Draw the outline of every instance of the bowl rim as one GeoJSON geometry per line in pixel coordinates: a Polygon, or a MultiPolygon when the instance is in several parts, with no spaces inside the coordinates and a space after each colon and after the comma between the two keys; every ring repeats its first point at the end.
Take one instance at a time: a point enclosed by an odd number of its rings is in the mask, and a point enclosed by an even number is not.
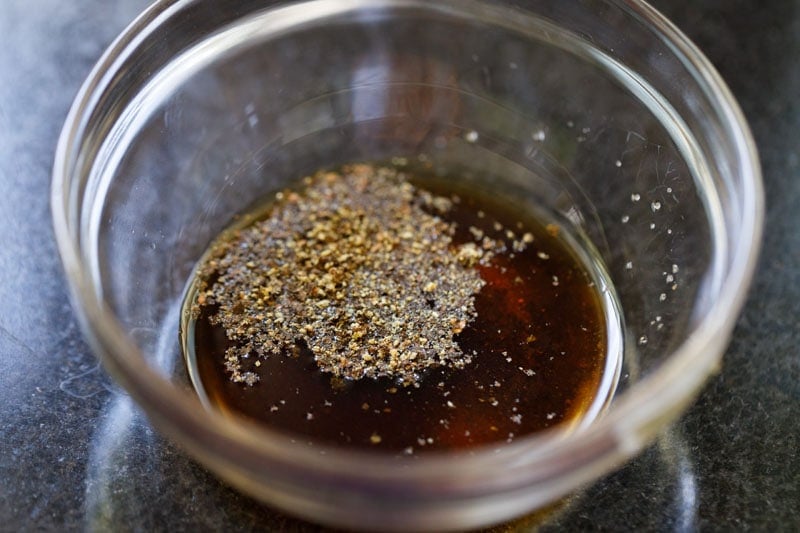
{"type": "MultiPolygon", "coordinates": [[[[736,164],[742,173],[742,201],[741,240],[734,250],[718,297],[689,336],[656,371],[630,387],[604,416],[579,434],[581,439],[559,438],[557,434],[535,435],[503,446],[500,452],[482,451],[423,455],[403,469],[387,456],[318,446],[313,448],[293,445],[289,436],[198,409],[199,403],[151,369],[133,341],[127,337],[104,301],[98,297],[82,253],[72,170],[89,113],[124,56],[164,21],[199,0],[162,0],[154,3],[126,28],[106,50],[78,92],[59,138],[53,167],[51,206],[56,240],[71,293],[74,308],[85,334],[109,371],[146,410],[154,423],[206,463],[224,464],[243,475],[241,458],[247,457],[247,469],[265,469],[278,478],[302,472],[306,483],[342,483],[343,476],[354,482],[367,484],[371,489],[398,484],[412,490],[427,491],[418,481],[432,481],[435,491],[427,495],[469,497],[494,491],[512,491],[537,483],[554,482],[553,497],[601,475],[642,449],[668,421],[675,418],[699,391],[708,376],[716,370],[745,299],[755,271],[763,228],[764,192],[756,146],[746,120],[728,87],[709,61],[687,37],[653,7],[640,0],[607,0],[608,4],[630,13],[668,42],[708,98],[736,149],[736,164]],[[512,463],[516,467],[501,480],[483,475],[486,468],[512,463]],[[450,483],[455,478],[465,483],[450,483]]],[[[375,0],[393,5],[429,7],[421,0],[375,0]]],[[[339,4],[365,6],[371,3],[354,0],[339,0],[339,4]]],[[[311,0],[319,5],[330,0],[311,0]]]]}

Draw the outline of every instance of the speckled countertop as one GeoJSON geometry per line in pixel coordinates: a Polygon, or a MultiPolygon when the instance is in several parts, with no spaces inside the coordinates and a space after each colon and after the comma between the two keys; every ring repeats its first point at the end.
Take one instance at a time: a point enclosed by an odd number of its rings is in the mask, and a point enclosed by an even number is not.
{"type": "MultiPolygon", "coordinates": [[[[83,341],[67,299],[65,283],[55,249],[48,206],[50,174],[56,140],[74,94],[94,62],[118,32],[146,6],[146,0],[3,0],[0,4],[0,406],[0,531],[105,529],[143,531],[168,529],[243,529],[311,531],[317,528],[282,516],[226,487],[152,430],[142,415],[106,376],[83,341]]],[[[730,530],[800,530],[800,192],[800,4],[795,0],[661,0],[654,2],[703,49],[731,86],[751,124],[762,156],[768,208],[763,253],[753,289],[724,360],[724,366],[687,414],[639,457],[574,498],[566,512],[546,520],[544,525],[569,529],[730,530]]],[[[522,530],[538,523],[532,519],[515,525],[522,530]]]]}

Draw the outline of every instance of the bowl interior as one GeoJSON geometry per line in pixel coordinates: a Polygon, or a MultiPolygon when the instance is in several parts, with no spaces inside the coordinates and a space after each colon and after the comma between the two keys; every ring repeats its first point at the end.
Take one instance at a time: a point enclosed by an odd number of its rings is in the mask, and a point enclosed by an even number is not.
{"type": "Polygon", "coordinates": [[[96,285],[115,315],[167,377],[182,373],[175,328],[175,310],[196,263],[212,239],[241,213],[265,197],[315,170],[354,161],[380,161],[400,157],[430,164],[443,173],[457,174],[467,183],[520,204],[544,207],[565,219],[599,251],[617,289],[626,321],[626,384],[652,371],[689,335],[692,315],[702,314],[698,293],[709,282],[719,229],[717,192],[694,177],[702,171],[670,132],[685,127],[665,104],[628,90],[635,79],[620,80],[600,64],[563,33],[548,40],[544,21],[524,34],[442,10],[374,8],[336,14],[306,22],[304,17],[283,31],[275,13],[260,14],[207,38],[201,51],[190,49],[172,61],[141,90],[105,142],[93,172],[100,186],[87,222],[96,285]]]}

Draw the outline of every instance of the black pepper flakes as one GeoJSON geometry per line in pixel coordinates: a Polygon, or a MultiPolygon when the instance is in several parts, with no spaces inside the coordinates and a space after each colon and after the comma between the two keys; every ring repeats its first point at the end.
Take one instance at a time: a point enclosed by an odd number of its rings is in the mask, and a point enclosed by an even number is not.
{"type": "Polygon", "coordinates": [[[278,194],[268,217],[232,234],[231,238],[220,242],[200,268],[199,277],[204,280],[196,306],[215,305],[210,323],[223,327],[232,345],[225,353],[226,367],[233,381],[252,385],[259,379],[255,373],[242,371],[241,359],[276,357],[302,343],[311,350],[320,369],[338,378],[350,379],[390,377],[405,385],[415,384],[424,369],[441,366],[464,368],[472,357],[462,352],[454,338],[475,318],[474,297],[485,284],[475,266],[488,264],[498,246],[481,234],[483,245],[453,243],[454,225],[436,216],[448,211],[453,200],[418,190],[397,170],[352,164],[339,172],[320,172],[305,181],[306,189],[300,193],[287,191],[278,194]]]}

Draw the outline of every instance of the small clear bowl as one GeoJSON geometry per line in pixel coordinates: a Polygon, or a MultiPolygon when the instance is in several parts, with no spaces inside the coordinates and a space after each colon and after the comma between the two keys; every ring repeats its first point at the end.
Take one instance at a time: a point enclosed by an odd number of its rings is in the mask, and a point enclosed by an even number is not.
{"type": "Polygon", "coordinates": [[[323,524],[371,530],[460,529],[497,523],[539,508],[618,466],[648,443],[691,402],[706,379],[717,369],[753,273],[763,220],[761,180],[755,147],[742,114],[719,76],[691,43],[658,13],[640,0],[583,2],[443,0],[318,0],[301,3],[260,1],[179,0],[156,2],[110,46],[78,94],[60,138],[54,167],[52,202],[55,231],[77,314],[100,359],[161,430],[230,484],[285,511],[323,524]],[[293,437],[203,408],[187,379],[178,334],[184,289],[196,263],[212,239],[253,202],[306,173],[346,162],[422,156],[438,168],[454,169],[470,183],[525,205],[544,206],[595,251],[616,291],[623,320],[623,362],[618,390],[601,417],[579,429],[558,428],[502,446],[422,456],[413,461],[295,442],[293,437]]]}

